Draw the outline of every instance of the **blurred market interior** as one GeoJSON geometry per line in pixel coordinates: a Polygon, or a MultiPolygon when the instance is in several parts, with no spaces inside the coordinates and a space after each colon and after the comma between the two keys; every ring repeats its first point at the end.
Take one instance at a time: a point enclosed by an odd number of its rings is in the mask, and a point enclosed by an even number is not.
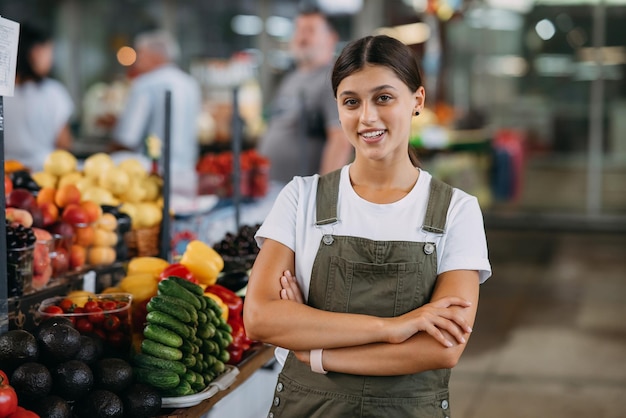
{"type": "MultiPolygon", "coordinates": [[[[341,45],[366,34],[387,33],[411,45],[421,58],[426,81],[428,111],[416,121],[411,139],[425,167],[436,176],[477,196],[483,208],[495,275],[485,286],[474,341],[463,360],[452,388],[458,395],[460,417],[625,417],[626,331],[624,327],[626,196],[626,0],[318,0],[318,5],[332,16],[340,31],[341,45]]],[[[75,153],[81,157],[102,149],[108,138],[93,122],[100,113],[120,111],[127,85],[127,52],[135,34],[149,27],[162,27],[174,33],[182,48],[181,67],[196,77],[203,87],[204,106],[198,145],[204,153],[229,148],[233,92],[237,86],[241,115],[245,123],[244,147],[253,147],[265,126],[266,109],[275,86],[291,65],[287,44],[300,2],[293,0],[0,0],[0,15],[17,22],[35,17],[52,25],[56,40],[54,76],[67,86],[78,108],[72,123],[77,142],[75,153]]]]}
{"type": "MultiPolygon", "coordinates": [[[[626,85],[623,74],[626,57],[623,25],[626,2],[617,0],[319,0],[319,6],[333,16],[343,42],[368,34],[386,32],[411,44],[422,58],[430,112],[418,119],[412,140],[421,154],[424,165],[435,174],[479,197],[489,222],[522,225],[542,223],[549,227],[625,229],[626,195],[626,117],[626,85]]],[[[245,122],[245,142],[251,147],[265,127],[264,110],[279,79],[291,65],[287,46],[292,20],[302,3],[294,0],[183,0],[91,0],[0,0],[0,15],[18,21],[36,18],[50,24],[55,34],[55,65],[53,75],[67,86],[78,106],[73,120],[79,156],[98,150],[108,138],[93,121],[102,111],[119,112],[124,96],[129,58],[125,56],[135,34],[146,28],[161,27],[173,32],[182,46],[181,66],[200,80],[206,100],[199,141],[203,151],[228,146],[233,86],[239,86],[240,110],[245,122]]]]}

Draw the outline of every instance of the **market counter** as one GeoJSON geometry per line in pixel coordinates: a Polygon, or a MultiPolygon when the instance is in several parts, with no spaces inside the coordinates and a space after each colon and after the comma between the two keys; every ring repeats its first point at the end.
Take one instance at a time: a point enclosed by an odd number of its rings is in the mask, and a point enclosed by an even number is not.
{"type": "Polygon", "coordinates": [[[246,381],[254,373],[273,359],[274,355],[274,346],[264,344],[260,344],[253,348],[244,360],[238,365],[239,373],[236,377],[235,381],[227,388],[218,392],[213,396],[203,401],[197,405],[186,408],[164,410],[164,414],[159,416],[159,418],[198,418],[209,412],[212,407],[219,401],[234,391],[246,381]]]}

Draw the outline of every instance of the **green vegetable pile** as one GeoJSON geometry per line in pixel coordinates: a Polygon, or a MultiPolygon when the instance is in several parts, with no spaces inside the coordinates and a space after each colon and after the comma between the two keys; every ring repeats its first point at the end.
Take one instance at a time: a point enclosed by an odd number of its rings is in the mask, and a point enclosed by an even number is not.
{"type": "Polygon", "coordinates": [[[227,348],[232,341],[232,327],[223,320],[221,309],[214,300],[204,295],[202,287],[184,279],[173,276],[159,282],[157,295],[151,298],[147,305],[147,323],[144,328],[141,349],[133,358],[134,371],[137,380],[155,388],[165,397],[174,397],[190,395],[202,391],[213,380],[225,370],[225,364],[229,359],[227,348]]]}

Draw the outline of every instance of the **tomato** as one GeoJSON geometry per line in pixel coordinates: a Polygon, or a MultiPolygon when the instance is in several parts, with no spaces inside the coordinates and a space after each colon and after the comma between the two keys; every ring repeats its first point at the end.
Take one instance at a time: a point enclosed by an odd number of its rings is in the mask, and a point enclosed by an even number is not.
{"type": "Polygon", "coordinates": [[[193,283],[198,284],[198,280],[194,277],[192,272],[185,266],[179,263],[172,263],[162,271],[159,276],[159,281],[164,280],[171,276],[175,276],[189,281],[193,283]]]}
{"type": "Polygon", "coordinates": [[[73,313],[76,306],[76,304],[70,299],[65,298],[60,302],[58,306],[65,312],[63,313],[73,313]]]}
{"type": "Polygon", "coordinates": [[[0,385],[9,385],[9,380],[7,375],[4,371],[0,370],[0,385]]]}
{"type": "Polygon", "coordinates": [[[61,315],[64,313],[62,308],[58,306],[49,306],[44,309],[44,312],[50,315],[61,315]]]}
{"type": "Polygon", "coordinates": [[[83,307],[77,306],[74,309],[73,313],[77,314],[80,313],[84,313],[85,311],[83,307]]]}
{"type": "Polygon", "coordinates": [[[89,333],[93,331],[93,324],[89,319],[85,318],[79,318],[76,322],[75,326],[78,331],[84,334],[85,333],[89,333]]]}
{"type": "Polygon", "coordinates": [[[97,306],[88,311],[90,315],[88,317],[89,321],[94,324],[99,324],[103,322],[105,318],[104,316],[103,309],[98,306],[97,306]]]}
{"type": "Polygon", "coordinates": [[[124,342],[126,337],[123,333],[119,331],[116,331],[109,334],[107,340],[113,347],[121,347],[124,342]]]}
{"type": "Polygon", "coordinates": [[[100,328],[94,328],[93,333],[97,335],[102,341],[106,340],[106,334],[104,330],[100,328]]]}
{"type": "Polygon", "coordinates": [[[94,300],[88,300],[83,307],[84,311],[87,312],[93,312],[97,310],[102,310],[98,304],[98,302],[94,300]]]}
{"type": "Polygon", "coordinates": [[[113,310],[117,308],[117,305],[115,301],[111,300],[101,301],[100,307],[105,311],[109,311],[113,310]]]}
{"type": "Polygon", "coordinates": [[[14,389],[10,386],[6,384],[2,384],[0,387],[0,417],[5,417],[9,416],[15,412],[18,407],[18,400],[17,395],[14,389]]]}
{"type": "Polygon", "coordinates": [[[18,406],[15,412],[7,416],[7,418],[40,418],[39,415],[33,412],[22,407],[18,406]]]}
{"type": "Polygon", "coordinates": [[[114,331],[118,329],[120,325],[121,321],[120,321],[119,317],[118,317],[114,315],[106,315],[104,321],[103,326],[105,330],[110,331],[114,331]]]}

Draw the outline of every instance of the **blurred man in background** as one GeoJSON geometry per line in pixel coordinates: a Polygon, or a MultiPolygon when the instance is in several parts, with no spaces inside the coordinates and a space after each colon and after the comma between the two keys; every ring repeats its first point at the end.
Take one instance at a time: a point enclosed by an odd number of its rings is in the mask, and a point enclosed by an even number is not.
{"type": "Polygon", "coordinates": [[[284,77],[273,100],[268,127],[259,144],[259,152],[267,156],[271,162],[270,178],[286,183],[296,175],[322,174],[335,170],[350,161],[352,150],[340,127],[336,102],[331,87],[330,76],[334,62],[338,35],[325,15],[316,9],[301,11],[295,20],[294,33],[290,43],[290,48],[295,64],[295,69],[284,77]]]}

